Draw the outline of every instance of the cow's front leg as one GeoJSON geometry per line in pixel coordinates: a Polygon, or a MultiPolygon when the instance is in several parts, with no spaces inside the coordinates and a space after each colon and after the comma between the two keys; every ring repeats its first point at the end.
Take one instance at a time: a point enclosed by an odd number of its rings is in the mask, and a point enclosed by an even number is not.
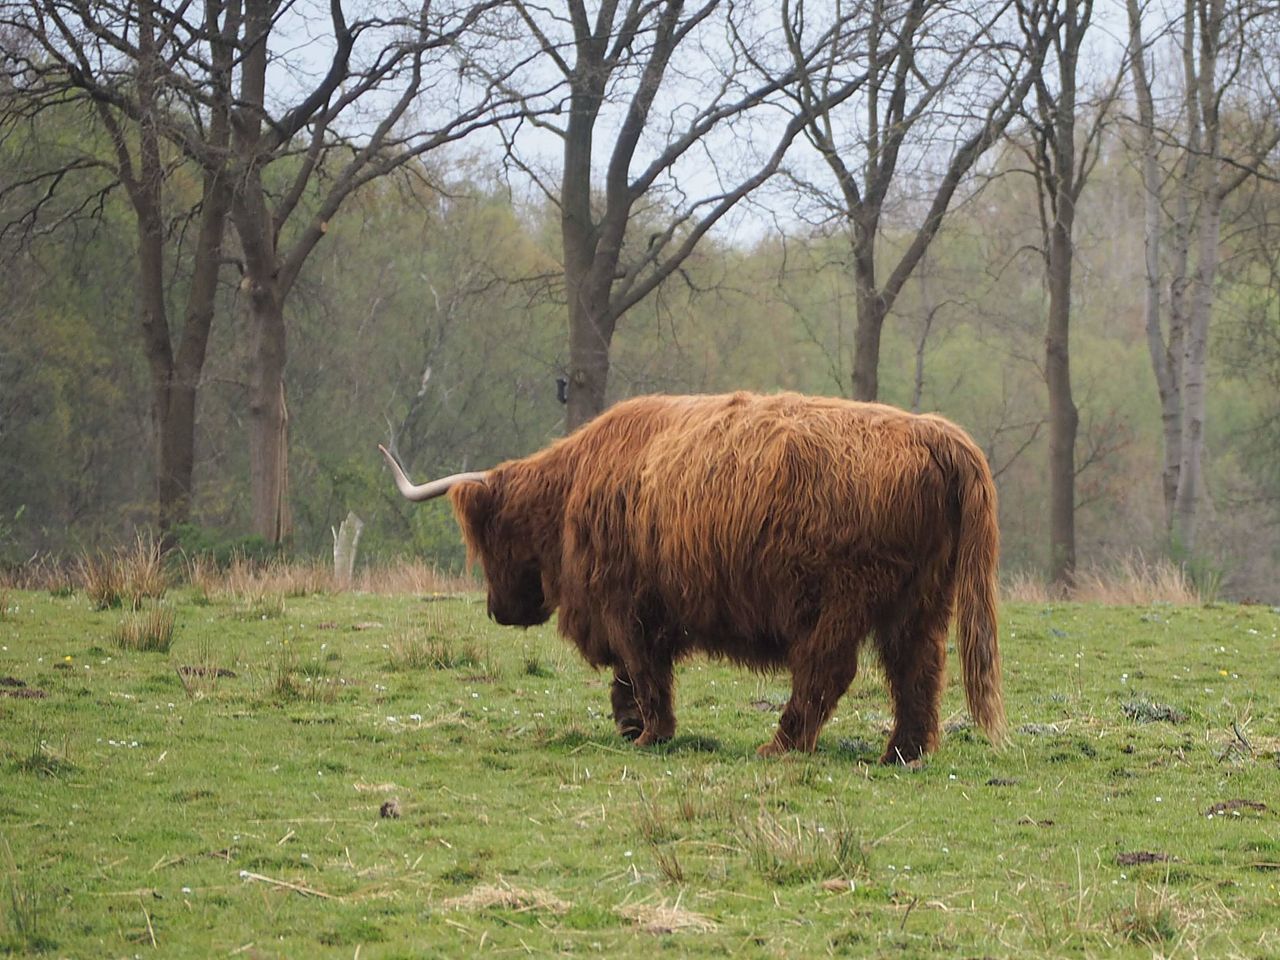
{"type": "Polygon", "coordinates": [[[639,747],[670,740],[675,731],[672,690],[673,680],[673,653],[667,636],[661,628],[644,629],[634,609],[606,609],[601,611],[600,625],[607,639],[615,674],[611,690],[611,700],[615,721],[624,737],[639,725],[634,741],[639,747]]]}
{"type": "Polygon", "coordinates": [[[640,747],[668,741],[674,736],[676,725],[673,707],[673,666],[669,660],[632,665],[629,671],[630,689],[635,709],[639,716],[642,728],[634,742],[640,747]]]}
{"type": "Polygon", "coordinates": [[[635,697],[632,681],[624,668],[616,668],[611,686],[611,698],[612,712],[618,732],[626,740],[633,741],[642,735],[644,728],[644,721],[635,697]]]}
{"type": "Polygon", "coordinates": [[[615,719],[620,733],[641,747],[670,740],[674,736],[676,725],[673,704],[673,663],[670,657],[650,648],[639,650],[631,648],[623,658],[623,665],[617,668],[611,694],[615,719]],[[638,728],[633,737],[628,736],[628,730],[638,728]]]}

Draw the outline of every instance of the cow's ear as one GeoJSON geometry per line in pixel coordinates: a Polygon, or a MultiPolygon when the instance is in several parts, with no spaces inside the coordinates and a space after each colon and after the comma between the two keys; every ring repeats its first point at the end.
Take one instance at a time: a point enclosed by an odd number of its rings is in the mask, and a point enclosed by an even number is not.
{"type": "Polygon", "coordinates": [[[492,488],[485,482],[470,481],[457,484],[450,490],[449,495],[467,547],[469,558],[473,560],[483,545],[485,532],[496,509],[496,497],[492,488]]]}

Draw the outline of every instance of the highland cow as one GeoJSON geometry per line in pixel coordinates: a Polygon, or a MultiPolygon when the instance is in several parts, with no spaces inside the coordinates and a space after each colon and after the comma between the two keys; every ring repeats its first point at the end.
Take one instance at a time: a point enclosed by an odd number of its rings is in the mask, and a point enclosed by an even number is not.
{"type": "Polygon", "coordinates": [[[612,669],[611,707],[619,733],[643,746],[667,740],[675,733],[673,667],[696,650],[757,669],[789,668],[793,688],[773,738],[757,752],[813,751],[820,730],[856,674],[860,645],[873,635],[891,695],[896,720],[882,761],[910,763],[937,747],[948,628],[954,611],[969,713],[994,742],[1002,740],[1004,723],[996,618],[997,521],[995,488],[984,455],[960,428],[937,416],[909,414],[889,406],[788,394],[648,397],[627,400],[540,452],[484,470],[415,486],[384,448],[401,493],[414,501],[449,494],[467,547],[487,576],[489,615],[501,625],[543,624],[558,610],[560,630],[594,667],[612,669]]]}

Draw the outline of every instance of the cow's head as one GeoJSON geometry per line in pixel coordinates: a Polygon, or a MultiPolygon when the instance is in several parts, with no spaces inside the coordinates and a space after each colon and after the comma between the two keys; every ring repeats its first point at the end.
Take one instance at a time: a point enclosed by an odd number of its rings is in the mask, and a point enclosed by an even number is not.
{"type": "Polygon", "coordinates": [[[460,483],[451,489],[450,496],[471,560],[480,560],[488,585],[488,613],[498,624],[527,627],[545,623],[551,615],[552,604],[548,602],[544,582],[545,573],[541,547],[543,539],[534,528],[533,520],[538,511],[521,501],[509,480],[501,471],[491,471],[485,481],[460,483]]]}
{"type": "Polygon", "coordinates": [[[543,512],[536,502],[530,503],[526,484],[516,483],[505,469],[460,474],[420,485],[412,484],[389,451],[379,446],[392,469],[400,492],[411,500],[428,500],[448,493],[467,545],[469,560],[479,560],[488,583],[488,614],[499,624],[527,627],[546,623],[554,607],[549,588],[553,580],[546,556],[546,539],[536,527],[543,512]]]}

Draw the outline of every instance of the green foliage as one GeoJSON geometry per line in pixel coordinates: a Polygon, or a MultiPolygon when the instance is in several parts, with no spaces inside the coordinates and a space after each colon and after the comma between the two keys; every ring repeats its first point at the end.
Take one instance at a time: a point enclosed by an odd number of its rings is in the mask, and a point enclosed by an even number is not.
{"type": "Polygon", "coordinates": [[[45,891],[37,885],[34,871],[25,875],[20,872],[8,840],[0,834],[4,847],[4,890],[3,911],[0,916],[0,949],[6,953],[23,954],[28,953],[41,954],[55,949],[58,943],[48,935],[50,904],[45,891]]]}
{"type": "MultiPolygon", "coordinates": [[[[397,498],[374,445],[393,439],[415,479],[486,466],[539,449],[564,431],[553,383],[568,363],[556,208],[521,203],[481,165],[461,162],[423,178],[376,182],[359,191],[331,221],[289,301],[289,462],[294,556],[327,556],[333,530],[352,509],[365,521],[362,559],[413,554],[457,572],[465,561],[447,504],[410,505],[397,498]]],[[[94,229],[39,237],[15,260],[0,332],[0,565],[20,563],[38,550],[69,551],[123,539],[134,526],[154,520],[154,452],[149,375],[138,341],[131,252],[137,238],[119,192],[110,194],[94,229]]],[[[1013,175],[999,177],[951,216],[896,302],[882,336],[881,399],[949,415],[970,430],[998,472],[1005,568],[1042,569],[1048,560],[1046,395],[1041,370],[1046,299],[1031,181],[1013,175]]],[[[677,276],[621,319],[612,347],[610,398],[652,391],[792,390],[848,394],[856,309],[847,238],[838,230],[794,229],[741,242],[709,235],[677,276]]],[[[1141,315],[1142,213],[1135,173],[1121,142],[1106,142],[1079,210],[1077,279],[1072,316],[1072,374],[1081,427],[1077,450],[1077,539],[1082,567],[1138,551],[1153,556],[1169,553],[1159,478],[1161,425],[1141,315]]],[[[1228,237],[1212,335],[1206,520],[1187,570],[1201,590],[1237,598],[1278,599],[1280,485],[1280,351],[1273,230],[1278,191],[1260,187],[1238,213],[1259,223],[1228,237]]],[[[249,504],[244,375],[251,333],[228,283],[218,308],[202,382],[193,520],[177,532],[182,551],[225,567],[238,556],[266,562],[275,552],[260,539],[247,538],[249,504]]],[[[0,145],[16,170],[41,152],[88,149],[85,116],[52,112],[0,145]]],[[[199,194],[199,172],[173,159],[173,223],[199,194]]],[[[177,229],[170,239],[171,305],[183,303],[190,246],[177,229]]],[[[637,213],[631,244],[643,242],[664,213],[656,206],[637,213]]],[[[909,240],[896,217],[886,219],[885,256],[909,240]]],[[[318,211],[318,192],[300,200],[300,214],[318,211]]]]}
{"type": "Polygon", "coordinates": [[[190,558],[198,558],[213,564],[216,569],[225,570],[238,560],[259,566],[281,556],[281,548],[256,535],[240,536],[192,523],[177,525],[173,533],[176,549],[190,558]]]}

